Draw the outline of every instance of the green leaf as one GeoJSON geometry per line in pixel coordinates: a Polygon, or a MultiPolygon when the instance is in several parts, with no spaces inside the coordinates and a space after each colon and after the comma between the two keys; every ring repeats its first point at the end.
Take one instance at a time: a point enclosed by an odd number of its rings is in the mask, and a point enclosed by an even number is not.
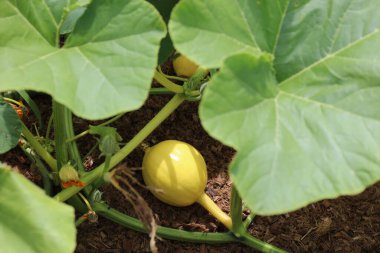
{"type": "MultiPolygon", "coordinates": [[[[3,11],[0,14],[0,22],[1,26],[7,25],[0,29],[1,42],[5,42],[9,37],[18,35],[20,36],[24,35],[26,37],[19,39],[29,43],[28,39],[31,37],[30,30],[37,34],[39,38],[53,46],[55,46],[58,42],[58,36],[54,32],[57,28],[61,19],[64,8],[68,5],[68,0],[52,0],[32,1],[26,2],[22,0],[4,0],[0,2],[0,9],[3,11]],[[12,31],[16,26],[22,24],[23,26],[27,25],[29,29],[24,29],[20,28],[12,31]],[[3,34],[3,30],[8,30],[9,34],[4,38],[5,34],[3,34]],[[25,34],[19,34],[20,30],[22,29],[25,34]],[[19,22],[21,18],[23,22],[19,22]]],[[[3,47],[4,43],[0,43],[1,47],[3,47]]],[[[9,42],[14,42],[14,39],[9,42]]]]}
{"type": "Polygon", "coordinates": [[[117,129],[112,127],[104,126],[94,126],[90,125],[89,129],[89,133],[94,135],[98,135],[100,136],[99,145],[99,150],[101,151],[101,155],[109,156],[114,154],[118,151],[120,150],[119,142],[123,139],[122,138],[117,131],[117,129]]]}
{"type": "MultiPolygon", "coordinates": [[[[336,197],[340,195],[358,193],[380,179],[380,101],[380,82],[375,86],[355,90],[348,83],[345,96],[333,96],[334,88],[326,86],[325,94],[331,94],[330,101],[322,102],[296,94],[282,85],[277,86],[270,60],[246,55],[240,55],[228,58],[221,70],[210,83],[204,95],[200,110],[200,114],[203,125],[211,135],[236,149],[238,153],[230,168],[231,177],[243,199],[257,214],[267,215],[283,213],[294,210],[320,199],[336,197]]],[[[309,83],[308,78],[303,81],[309,83]]]]}
{"type": "Polygon", "coordinates": [[[76,231],[74,221],[74,211],[72,207],[49,198],[42,190],[18,173],[11,171],[9,167],[0,163],[0,243],[1,247],[0,252],[13,252],[34,253],[47,252],[68,253],[74,251],[76,244],[76,231]]]}
{"type": "Polygon", "coordinates": [[[232,179],[243,198],[255,213],[266,215],[288,212],[324,198],[333,198],[342,195],[359,193],[380,179],[380,49],[380,17],[374,14],[380,11],[378,1],[310,1],[293,1],[283,22],[276,52],[275,71],[270,70],[271,62],[252,56],[242,55],[229,58],[206,90],[200,111],[203,125],[213,136],[236,149],[239,153],[230,167],[232,179]],[[273,81],[275,74],[280,82],[276,87],[273,81]],[[310,30],[315,31],[321,37],[315,36],[310,30]]]}
{"type": "MultiPolygon", "coordinates": [[[[179,1],[180,0],[168,0],[164,1],[160,0],[146,0],[149,2],[158,10],[166,23],[168,23],[172,9],[179,1]]],[[[164,63],[173,52],[174,50],[173,44],[169,34],[167,34],[165,38],[161,41],[161,44],[159,54],[159,61],[158,59],[159,64],[164,63]]]]}
{"type": "Polygon", "coordinates": [[[19,139],[21,134],[21,126],[22,124],[16,112],[9,104],[0,102],[0,154],[4,153],[8,151],[17,145],[19,139]]]}
{"type": "MultiPolygon", "coordinates": [[[[343,74],[354,76],[363,69],[367,69],[369,65],[378,65],[378,62],[368,62],[369,59],[378,59],[377,55],[380,18],[378,14],[380,8],[379,1],[373,0],[359,0],[355,1],[347,0],[340,1],[316,0],[291,1],[279,37],[278,46],[275,53],[276,57],[276,68],[278,79],[282,81],[305,71],[313,71],[320,66],[332,67],[331,61],[338,65],[349,65],[347,68],[342,66],[335,66],[331,70],[330,76],[336,75],[338,79],[344,80],[343,74]],[[343,72],[336,72],[335,67],[340,67],[340,69],[347,69],[343,72]],[[358,66],[358,68],[351,74],[350,71],[358,66]],[[352,57],[350,60],[346,57],[352,57]]],[[[367,73],[362,73],[362,75],[367,75],[367,73]]]]}
{"type": "Polygon", "coordinates": [[[68,13],[67,16],[60,29],[60,34],[67,34],[73,31],[77,21],[82,16],[86,9],[86,7],[78,7],[68,13]]]}
{"type": "Polygon", "coordinates": [[[19,90],[18,93],[26,103],[28,107],[29,106],[31,110],[34,114],[37,120],[39,128],[43,128],[42,121],[41,113],[38,106],[30,96],[28,92],[23,90],[19,90]]]}
{"type": "Polygon", "coordinates": [[[157,9],[163,18],[166,23],[169,21],[171,13],[173,8],[179,1],[180,0],[168,0],[164,1],[158,0],[146,0],[150,3],[157,9]]]}
{"type": "Polygon", "coordinates": [[[259,0],[255,1],[241,0],[209,0],[205,1],[201,0],[183,0],[174,8],[169,25],[169,30],[176,49],[193,61],[205,67],[212,68],[219,67],[222,63],[224,59],[233,54],[246,52],[254,54],[258,54],[262,51],[273,52],[278,39],[278,35],[289,0],[259,0]]]}
{"type": "MultiPolygon", "coordinates": [[[[62,19],[63,18],[62,13],[67,6],[69,5],[70,1],[71,0],[44,0],[44,1],[48,7],[49,11],[53,17],[55,22],[55,24],[59,25],[61,23],[62,19]]],[[[15,0],[19,2],[20,2],[19,6],[23,5],[25,7],[30,6],[28,2],[28,4],[25,4],[25,2],[20,0],[15,0]]],[[[36,13],[37,15],[39,14],[37,13],[36,13]]]]}
{"type": "Polygon", "coordinates": [[[160,40],[165,36],[165,25],[158,13],[150,4],[143,0],[112,0],[106,1],[98,0],[92,1],[85,12],[77,22],[64,47],[58,49],[58,43],[52,43],[54,38],[58,38],[59,28],[51,17],[53,12],[44,1],[34,1],[35,9],[40,11],[36,16],[34,12],[27,12],[28,5],[24,4],[15,5],[9,0],[0,1],[0,80],[0,90],[27,89],[45,92],[53,96],[55,100],[66,106],[79,116],[90,119],[98,119],[105,118],[118,113],[139,108],[143,103],[147,96],[156,65],[160,40]]]}

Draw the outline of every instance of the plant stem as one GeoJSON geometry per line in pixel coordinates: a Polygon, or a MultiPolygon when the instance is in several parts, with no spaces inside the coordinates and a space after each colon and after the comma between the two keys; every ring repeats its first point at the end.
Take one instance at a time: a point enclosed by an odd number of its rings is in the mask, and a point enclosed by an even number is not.
{"type": "Polygon", "coordinates": [[[65,140],[66,140],[66,126],[65,122],[66,118],[65,114],[66,112],[66,107],[63,105],[53,100],[54,129],[55,143],[55,149],[57,162],[57,166],[59,169],[69,161],[67,147],[65,140]]]}
{"type": "Polygon", "coordinates": [[[84,195],[83,194],[79,192],[78,194],[87,207],[89,209],[87,210],[93,211],[93,209],[91,205],[84,195]]]}
{"type": "Polygon", "coordinates": [[[31,109],[36,117],[38,122],[39,127],[41,130],[42,124],[41,113],[38,107],[34,101],[31,98],[28,93],[24,90],[20,90],[19,92],[18,90],[19,95],[24,99],[31,109]]]}
{"type": "Polygon", "coordinates": [[[164,87],[160,87],[158,88],[151,88],[150,90],[150,94],[153,95],[171,95],[174,93],[168,89],[164,87]]]}
{"type": "Polygon", "coordinates": [[[87,130],[86,130],[82,132],[81,133],[76,135],[71,138],[66,139],[66,141],[67,143],[72,142],[82,137],[83,137],[89,133],[89,129],[87,130]]]}
{"type": "MultiPolygon", "coordinates": [[[[181,230],[158,226],[157,229],[157,235],[163,238],[174,240],[184,241],[198,243],[223,243],[236,242],[237,240],[232,234],[228,233],[214,233],[192,232],[185,231],[181,230]]],[[[137,219],[133,218],[118,211],[102,203],[94,203],[93,206],[94,211],[98,214],[117,223],[133,230],[145,233],[149,233],[144,226],[142,222],[137,219]]]]}
{"type": "Polygon", "coordinates": [[[77,227],[88,219],[86,218],[88,217],[82,216],[78,218],[75,222],[75,226],[77,227]]]}
{"type": "MultiPolygon", "coordinates": [[[[114,155],[112,157],[110,163],[110,167],[113,167],[119,163],[128,155],[148,136],[184,101],[184,96],[181,94],[176,94],[161,110],[152,120],[119,151],[114,155]]],[[[102,174],[105,163],[103,163],[93,170],[85,174],[81,179],[86,185],[90,184],[102,174]]],[[[79,192],[83,188],[77,187],[70,187],[63,190],[54,197],[60,201],[64,201],[79,192]]]]}
{"type": "Polygon", "coordinates": [[[31,148],[25,148],[25,146],[24,145],[20,145],[20,146],[24,153],[28,156],[29,160],[30,160],[34,163],[38,170],[42,178],[43,186],[44,189],[46,194],[49,196],[53,195],[52,194],[52,187],[51,180],[49,172],[45,166],[42,162],[37,155],[35,155],[31,148]]]}
{"type": "Polygon", "coordinates": [[[9,102],[15,104],[20,107],[24,108],[26,106],[24,105],[20,102],[10,98],[6,97],[2,97],[2,98],[4,101],[9,102]]]}
{"type": "Polygon", "coordinates": [[[91,149],[86,153],[88,154],[84,154],[86,155],[82,157],[82,161],[83,160],[87,158],[89,156],[95,151],[99,144],[99,142],[95,142],[97,143],[91,147],[91,149]]]}
{"type": "MultiPolygon", "coordinates": [[[[70,159],[75,161],[76,168],[78,169],[80,175],[84,173],[85,171],[77,145],[75,141],[67,143],[67,141],[65,141],[69,156],[70,159]]],[[[67,108],[64,111],[64,119],[65,117],[64,124],[65,124],[64,128],[66,139],[71,138],[75,135],[73,126],[72,115],[71,111],[67,108]]]]}
{"type": "Polygon", "coordinates": [[[43,147],[36,139],[33,135],[23,123],[22,126],[22,133],[25,138],[31,146],[36,153],[46,162],[53,172],[58,172],[57,166],[57,162],[56,161],[43,147]]]}
{"type": "MultiPolygon", "coordinates": [[[[80,138],[88,134],[90,130],[88,129],[77,135],[69,138],[65,141],[67,142],[71,142],[80,138]]],[[[112,118],[107,121],[106,121],[102,123],[98,125],[100,126],[104,126],[110,124],[115,121],[122,117],[124,114],[125,113],[120,113],[122,114],[119,114],[112,118]]]]}
{"type": "Polygon", "coordinates": [[[255,212],[254,214],[251,210],[251,212],[248,216],[243,223],[244,228],[247,229],[252,222],[254,217],[255,217],[255,212]]]}
{"type": "Polygon", "coordinates": [[[52,113],[49,118],[49,119],[46,131],[45,139],[48,139],[46,140],[50,139],[50,135],[51,127],[53,120],[53,113],[52,113]]]}
{"type": "Polygon", "coordinates": [[[242,217],[241,219],[242,211],[242,200],[239,195],[235,187],[233,186],[231,190],[231,200],[230,205],[232,221],[232,232],[239,238],[240,234],[245,232],[245,229],[242,223],[242,217]]]}
{"type": "Polygon", "coordinates": [[[106,155],[105,161],[104,164],[103,172],[102,173],[103,175],[111,169],[110,165],[111,157],[113,156],[109,155],[106,155]]]}
{"type": "Polygon", "coordinates": [[[74,196],[67,200],[67,203],[74,207],[76,211],[81,212],[79,213],[84,214],[88,212],[89,211],[87,206],[86,205],[81,199],[78,195],[74,195],[74,196]]]}
{"type": "Polygon", "coordinates": [[[99,178],[93,183],[93,189],[97,189],[102,185],[104,184],[104,178],[103,178],[106,172],[107,173],[111,168],[110,164],[112,155],[106,155],[103,168],[103,171],[99,178]]]}
{"type": "Polygon", "coordinates": [[[167,79],[171,79],[180,81],[184,82],[188,80],[189,79],[181,77],[175,76],[166,75],[165,72],[164,74],[160,66],[158,66],[158,69],[159,73],[166,77],[167,79]]]}
{"type": "Polygon", "coordinates": [[[256,238],[245,232],[246,233],[243,233],[239,239],[241,243],[265,253],[287,253],[287,251],[283,250],[272,245],[268,243],[266,243],[256,238]]]}
{"type": "Polygon", "coordinates": [[[196,201],[201,205],[207,210],[217,219],[222,223],[230,230],[232,229],[232,221],[230,217],[219,208],[213,200],[205,193],[203,193],[199,199],[196,201]]]}
{"type": "MultiPolygon", "coordinates": [[[[166,239],[183,241],[197,243],[223,243],[240,242],[248,246],[266,253],[286,253],[286,251],[280,249],[270,244],[264,242],[251,236],[247,233],[242,234],[241,238],[234,237],[232,233],[213,233],[195,232],[191,232],[159,226],[157,228],[157,235],[161,237],[166,239]]],[[[92,206],[94,211],[98,214],[121,225],[139,232],[149,233],[144,226],[142,222],[137,219],[133,218],[114,209],[103,203],[93,203],[92,206]]]]}
{"type": "Polygon", "coordinates": [[[184,91],[183,87],[174,83],[169,80],[162,74],[156,70],[154,74],[154,79],[159,83],[171,91],[175,93],[183,93],[184,91]]]}

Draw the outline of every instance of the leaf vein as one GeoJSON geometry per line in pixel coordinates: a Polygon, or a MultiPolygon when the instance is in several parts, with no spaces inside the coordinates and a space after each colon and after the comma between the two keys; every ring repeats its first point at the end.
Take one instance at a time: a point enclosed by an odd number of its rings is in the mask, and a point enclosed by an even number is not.
{"type": "Polygon", "coordinates": [[[289,82],[290,82],[295,78],[301,75],[305,72],[324,62],[333,57],[338,56],[338,54],[342,53],[346,50],[348,50],[365,40],[373,36],[377,35],[380,31],[379,29],[375,29],[374,31],[359,39],[351,43],[332,54],[328,54],[326,57],[322,58],[314,63],[308,66],[292,76],[290,76],[290,77],[279,84],[279,87],[283,86],[289,82]]]}

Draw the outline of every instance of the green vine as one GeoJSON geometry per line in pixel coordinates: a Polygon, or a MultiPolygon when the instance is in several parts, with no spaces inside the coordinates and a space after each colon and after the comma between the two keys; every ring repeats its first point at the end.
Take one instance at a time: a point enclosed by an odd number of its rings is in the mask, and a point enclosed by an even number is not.
{"type": "MultiPolygon", "coordinates": [[[[137,134],[119,151],[114,155],[112,157],[110,161],[110,167],[113,167],[119,163],[128,155],[149,135],[184,101],[184,96],[180,94],[176,94],[161,110],[142,130],[137,134]]],[[[81,181],[88,185],[90,184],[100,176],[104,170],[104,163],[99,166],[93,170],[85,174],[81,177],[81,181]]],[[[71,187],[63,190],[54,197],[60,201],[64,201],[71,197],[80,191],[83,188],[77,187],[71,187]]]]}

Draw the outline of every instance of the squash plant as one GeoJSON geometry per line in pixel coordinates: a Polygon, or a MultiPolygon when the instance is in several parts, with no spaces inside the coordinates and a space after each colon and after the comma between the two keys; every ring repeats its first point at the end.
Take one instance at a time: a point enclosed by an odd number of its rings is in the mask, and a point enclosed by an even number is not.
{"type": "MultiPolygon", "coordinates": [[[[48,197],[4,164],[0,164],[0,228],[0,245],[6,245],[7,252],[72,252],[75,247],[75,234],[73,208],[59,202],[67,201],[79,211],[87,211],[80,198],[89,200],[92,211],[130,228],[146,233],[143,223],[107,206],[97,198],[90,198],[89,193],[103,184],[102,175],[118,164],[185,100],[201,100],[199,114],[203,125],[210,135],[236,150],[237,154],[229,169],[234,186],[231,195],[231,213],[232,225],[229,233],[199,233],[180,231],[159,226],[156,233],[161,237],[184,241],[214,243],[241,242],[264,252],[283,252],[278,248],[260,241],[247,234],[241,218],[242,201],[256,214],[269,215],[285,213],[322,199],[358,193],[380,180],[380,21],[378,0],[337,1],[321,0],[166,0],[91,0],[0,0],[0,88],[3,98],[0,107],[0,152],[4,153],[16,146],[20,137],[25,140],[23,147],[40,169],[48,197]],[[120,114],[142,107],[148,94],[170,93],[175,96],[139,133],[120,149],[116,148],[118,135],[107,128],[94,130],[107,145],[104,163],[90,172],[84,171],[78,150],[72,122],[72,114],[91,120],[103,119],[115,116],[109,122],[119,119],[120,114]],[[16,90],[25,98],[27,90],[48,93],[52,98],[55,158],[18,118],[7,92],[16,90]],[[176,84],[155,67],[167,59],[173,49],[200,66],[191,78],[174,78],[183,81],[183,85],[176,84]],[[60,185],[59,170],[74,161],[73,168],[77,171],[80,182],[58,192],[53,192],[60,185]],[[150,88],[152,78],[165,88],[150,88]],[[25,212],[15,211],[20,206],[25,207],[25,212]]],[[[38,112],[30,99],[25,99],[34,113],[38,112]]]]}

